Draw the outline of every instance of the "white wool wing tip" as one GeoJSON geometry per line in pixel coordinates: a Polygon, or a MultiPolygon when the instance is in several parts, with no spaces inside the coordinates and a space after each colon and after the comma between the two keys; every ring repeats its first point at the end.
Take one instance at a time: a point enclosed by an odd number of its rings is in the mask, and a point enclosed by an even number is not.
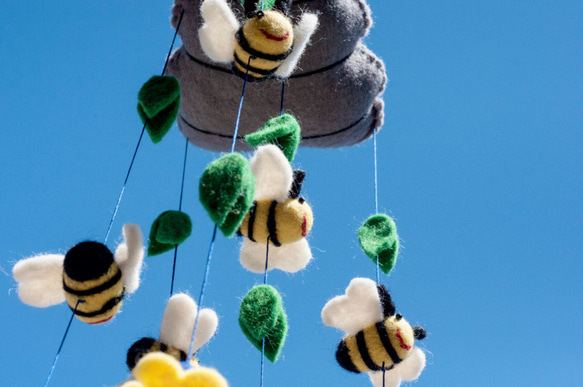
{"type": "Polygon", "coordinates": [[[145,249],[143,243],[143,238],[141,230],[139,226],[135,224],[127,224],[123,226],[124,242],[117,247],[115,254],[115,259],[121,270],[122,271],[125,291],[128,294],[134,293],[138,289],[140,282],[140,277],[145,249]]]}
{"type": "MultiPolygon", "coordinates": [[[[241,246],[240,257],[240,261],[241,265],[251,272],[256,273],[263,273],[265,270],[265,263],[266,245],[248,240],[249,239],[244,239],[241,246]]],[[[273,263],[268,260],[268,270],[271,270],[273,267],[273,263]]]]}
{"type": "Polygon", "coordinates": [[[17,262],[13,268],[13,277],[18,283],[18,295],[20,300],[27,305],[38,307],[46,307],[58,304],[65,301],[65,297],[62,282],[64,255],[54,254],[46,254],[24,259],[17,262]]]}
{"type": "Polygon", "coordinates": [[[275,75],[281,78],[288,78],[294,70],[309,41],[310,38],[315,31],[318,25],[318,19],[317,15],[309,13],[304,13],[301,20],[294,28],[294,49],[288,57],[280,66],[276,72],[275,75]]]}
{"type": "Polygon", "coordinates": [[[222,0],[205,0],[201,6],[201,13],[204,20],[204,24],[199,30],[199,38],[203,51],[212,61],[228,63],[234,61],[235,39],[235,35],[239,27],[238,21],[226,1],[222,0]]]}
{"type": "Polygon", "coordinates": [[[375,387],[396,387],[400,386],[402,381],[410,382],[418,379],[425,366],[426,362],[425,353],[417,347],[414,347],[411,353],[400,363],[390,370],[385,372],[385,382],[383,385],[383,374],[381,371],[375,372],[370,372],[369,375],[371,381],[375,387]]]}
{"type": "Polygon", "coordinates": [[[289,190],[293,182],[293,172],[288,160],[280,149],[274,144],[263,145],[258,147],[250,161],[251,170],[256,179],[255,194],[254,199],[265,199],[274,200],[282,202],[288,198],[289,190]]]}
{"type": "Polygon", "coordinates": [[[350,283],[346,290],[345,294],[336,297],[330,300],[324,307],[321,314],[322,320],[325,325],[340,329],[348,334],[355,334],[367,326],[383,320],[383,312],[376,284],[373,280],[366,278],[354,278],[350,283]]]}
{"type": "Polygon", "coordinates": [[[311,260],[312,258],[311,250],[306,239],[300,239],[299,241],[287,244],[282,244],[280,247],[270,246],[269,256],[269,260],[273,262],[273,267],[289,273],[295,273],[305,268],[311,260]]]}
{"type": "MultiPolygon", "coordinates": [[[[160,341],[166,344],[180,349],[188,353],[189,351],[198,308],[194,300],[188,294],[180,293],[172,296],[168,302],[164,314],[160,331],[160,341]]],[[[193,347],[193,353],[204,345],[215,333],[218,326],[218,317],[212,309],[206,308],[201,310],[195,339],[193,347]]]]}

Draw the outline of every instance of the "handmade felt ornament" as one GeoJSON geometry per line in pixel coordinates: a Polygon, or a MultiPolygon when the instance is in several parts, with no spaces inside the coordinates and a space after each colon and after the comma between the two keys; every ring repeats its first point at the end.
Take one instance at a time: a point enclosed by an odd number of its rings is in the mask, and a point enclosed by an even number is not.
{"type": "Polygon", "coordinates": [[[212,162],[205,170],[199,181],[199,200],[213,221],[226,237],[232,236],[237,230],[253,203],[253,198],[255,187],[255,180],[248,161],[241,154],[233,153],[224,156],[212,162]]]}
{"type": "Polygon", "coordinates": [[[289,114],[283,114],[283,115],[269,119],[266,124],[256,131],[245,136],[245,140],[253,147],[256,148],[261,145],[274,144],[280,148],[290,163],[292,162],[294,158],[301,139],[301,129],[295,117],[289,114]]]}
{"type": "Polygon", "coordinates": [[[191,235],[192,229],[192,222],[190,218],[185,212],[170,210],[164,212],[157,217],[153,223],[149,235],[148,256],[152,256],[160,254],[173,249],[177,246],[182,243],[191,235]]]}
{"type": "Polygon", "coordinates": [[[157,352],[164,352],[179,361],[186,362],[190,349],[191,341],[197,315],[199,319],[192,350],[193,356],[188,363],[193,366],[199,365],[193,355],[215,334],[218,324],[218,317],[213,310],[206,308],[199,311],[195,302],[190,296],[181,293],[173,295],[167,303],[161,325],[159,339],[145,337],[138,340],[128,349],[126,363],[134,375],[134,368],[141,358],[148,353],[157,352]]]}
{"type": "Polygon", "coordinates": [[[255,192],[253,205],[243,220],[238,232],[245,237],[242,244],[240,258],[241,264],[250,271],[259,273],[276,268],[288,272],[296,272],[304,268],[313,257],[306,238],[313,224],[313,213],[307,202],[300,196],[301,186],[305,175],[303,171],[293,171],[283,152],[275,145],[269,144],[258,147],[250,162],[252,171],[255,178],[255,192]],[[269,251],[266,250],[269,242],[269,251]]]}
{"type": "Polygon", "coordinates": [[[138,112],[153,143],[159,143],[170,129],[176,119],[180,103],[180,86],[178,80],[172,76],[153,76],[143,85],[138,94],[138,112]]]}
{"type": "Polygon", "coordinates": [[[378,255],[378,263],[380,268],[385,274],[389,274],[395,265],[399,249],[399,240],[395,223],[390,217],[385,214],[376,214],[368,218],[363,225],[359,228],[358,233],[359,241],[362,249],[369,258],[376,264],[378,255]]]}
{"type": "MultiPolygon", "coordinates": [[[[384,105],[382,96],[386,82],[384,63],[361,42],[372,24],[369,8],[365,0],[313,0],[309,1],[293,1],[285,18],[293,20],[294,49],[289,58],[304,49],[295,44],[298,34],[307,37],[314,23],[314,15],[318,15],[318,25],[303,53],[294,72],[292,66],[280,65],[275,75],[286,76],[284,106],[302,119],[302,146],[326,148],[348,146],[364,141],[382,126],[384,105]]],[[[176,28],[180,20],[178,32],[184,45],[173,53],[166,72],[177,77],[181,86],[181,103],[177,124],[184,135],[196,146],[215,151],[227,151],[230,147],[243,81],[232,70],[232,64],[237,45],[241,46],[235,37],[241,25],[252,26],[253,16],[246,24],[248,7],[235,0],[175,0],[172,12],[172,25],[176,28]],[[223,46],[217,41],[227,41],[223,46]]],[[[280,111],[282,88],[281,80],[273,77],[260,83],[247,83],[244,104],[253,108],[243,108],[240,119],[238,150],[249,149],[242,138],[280,111]]],[[[248,57],[242,51],[240,60],[244,63],[248,57]]],[[[257,11],[259,1],[251,2],[257,11]]],[[[236,71],[239,75],[242,70],[235,64],[236,71]]],[[[251,66],[256,66],[257,60],[251,60],[251,66]]]]}
{"type": "Polygon", "coordinates": [[[325,325],[343,330],[347,335],[340,341],[336,354],[336,358],[340,366],[347,370],[355,373],[368,372],[374,387],[398,387],[402,380],[409,381],[417,379],[425,366],[425,353],[414,345],[414,341],[425,339],[426,333],[422,327],[412,327],[400,314],[396,314],[395,306],[387,289],[366,278],[355,278],[350,283],[344,295],[335,297],[326,304],[322,311],[322,319],[325,325]],[[383,368],[385,372],[385,382],[383,385],[383,368]]]}
{"type": "Polygon", "coordinates": [[[66,302],[79,320],[91,324],[100,324],[112,319],[121,307],[124,295],[135,292],[139,285],[144,252],[141,229],[135,224],[126,224],[123,228],[124,242],[117,247],[115,257],[106,246],[98,242],[88,241],[77,244],[64,255],[58,254],[44,254],[21,260],[13,267],[13,277],[18,283],[18,295],[23,303],[37,307],[46,307],[66,302]]]}
{"type": "Polygon", "coordinates": [[[119,387],[225,387],[229,386],[226,380],[220,373],[214,369],[200,366],[184,369],[182,364],[172,356],[161,352],[153,352],[145,355],[137,364],[133,371],[135,379],[122,383],[119,387]]]}
{"type": "Polygon", "coordinates": [[[265,356],[272,362],[276,361],[283,347],[287,333],[287,317],[283,308],[281,296],[274,287],[267,285],[259,285],[254,287],[247,293],[242,302],[240,307],[239,324],[243,332],[249,341],[260,351],[264,348],[265,356]],[[265,340],[264,347],[262,341],[265,340]]]}

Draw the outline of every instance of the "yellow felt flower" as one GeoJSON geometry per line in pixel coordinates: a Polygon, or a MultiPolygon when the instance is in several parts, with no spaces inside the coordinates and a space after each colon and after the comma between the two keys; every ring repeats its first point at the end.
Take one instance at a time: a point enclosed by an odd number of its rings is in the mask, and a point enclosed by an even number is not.
{"type": "Polygon", "coordinates": [[[153,352],[148,354],[141,359],[133,370],[132,373],[136,380],[126,382],[120,387],[229,387],[223,376],[214,369],[203,367],[195,367],[185,371],[177,360],[171,356],[161,352],[153,352]]]}

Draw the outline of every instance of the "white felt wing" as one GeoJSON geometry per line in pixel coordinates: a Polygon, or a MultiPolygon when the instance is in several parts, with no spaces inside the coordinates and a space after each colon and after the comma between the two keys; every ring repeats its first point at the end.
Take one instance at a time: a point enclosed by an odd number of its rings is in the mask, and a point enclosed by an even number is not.
{"type": "Polygon", "coordinates": [[[58,304],[65,301],[65,297],[63,287],[63,269],[64,255],[50,254],[46,254],[20,260],[13,268],[13,277],[18,283],[18,294],[21,301],[26,304],[37,307],[46,307],[58,304]]]}
{"type": "Polygon", "coordinates": [[[323,323],[328,326],[338,328],[349,334],[355,334],[367,326],[383,320],[383,312],[376,284],[373,280],[366,278],[354,278],[350,283],[346,290],[345,295],[338,296],[330,300],[324,307],[321,314],[323,323]]]}
{"type": "Polygon", "coordinates": [[[118,246],[115,252],[115,259],[122,272],[125,291],[128,294],[135,292],[139,286],[140,280],[140,276],[144,255],[144,249],[141,230],[139,226],[135,224],[127,224],[123,226],[124,242],[118,246]]]}
{"type": "MultiPolygon", "coordinates": [[[[185,294],[176,294],[171,297],[168,302],[165,310],[161,326],[159,341],[163,343],[179,349],[189,354],[190,345],[197,314],[197,306],[194,300],[189,296],[185,294]]],[[[218,324],[218,318],[215,312],[210,309],[206,308],[201,310],[193,347],[193,354],[201,347],[215,334],[218,324]]]]}
{"type": "MultiPolygon", "coordinates": [[[[250,271],[256,273],[265,273],[266,245],[261,243],[254,242],[246,238],[243,241],[241,248],[240,257],[240,261],[241,265],[250,271]]],[[[273,263],[269,262],[268,270],[273,269],[273,263]]]]}
{"type": "Polygon", "coordinates": [[[302,55],[311,36],[316,30],[318,23],[318,17],[314,14],[308,13],[304,13],[299,23],[294,28],[294,47],[292,52],[280,66],[275,73],[276,76],[282,78],[287,78],[294,70],[301,56],[302,55]]]}
{"type": "Polygon", "coordinates": [[[304,269],[312,258],[311,250],[306,239],[303,238],[298,241],[293,243],[283,244],[280,247],[276,247],[270,244],[269,255],[269,262],[270,266],[286,272],[293,273],[297,272],[300,270],[304,269]]]}
{"type": "Polygon", "coordinates": [[[280,149],[276,145],[270,144],[258,147],[250,161],[251,169],[256,181],[254,199],[262,199],[275,200],[281,202],[285,201],[288,197],[293,180],[293,172],[288,160],[280,149]]]}
{"type": "Polygon", "coordinates": [[[201,10],[201,14],[205,22],[199,30],[199,38],[202,48],[207,56],[212,60],[218,62],[233,62],[234,58],[235,42],[235,35],[239,27],[239,23],[228,4],[225,0],[206,0],[202,3],[201,10]]]}
{"type": "Polygon", "coordinates": [[[420,375],[426,364],[426,360],[424,352],[417,347],[414,347],[411,353],[400,363],[392,369],[385,372],[385,382],[383,385],[383,378],[382,371],[370,372],[369,375],[372,382],[375,387],[398,387],[401,383],[402,380],[407,381],[412,381],[417,379],[420,375]]]}

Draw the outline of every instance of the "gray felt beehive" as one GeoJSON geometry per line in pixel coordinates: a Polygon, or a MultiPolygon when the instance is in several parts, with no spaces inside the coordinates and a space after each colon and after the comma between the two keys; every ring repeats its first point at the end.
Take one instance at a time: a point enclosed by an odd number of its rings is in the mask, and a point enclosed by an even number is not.
{"type": "MultiPolygon", "coordinates": [[[[387,79],[383,62],[370,51],[361,41],[371,26],[370,9],[364,0],[303,0],[293,2],[289,16],[295,21],[303,11],[315,13],[319,16],[319,25],[293,74],[286,80],[284,110],[295,115],[302,126],[302,146],[328,148],[354,145],[370,137],[374,129],[382,127],[384,103],[382,97],[387,79]]],[[[172,54],[166,74],[177,76],[181,87],[181,103],[177,122],[182,133],[196,146],[215,151],[229,151],[244,80],[232,73],[229,65],[212,62],[204,53],[199,42],[198,31],[203,22],[200,12],[201,0],[175,0],[171,22],[175,28],[180,16],[184,12],[179,32],[184,45],[172,54]]],[[[281,99],[281,79],[270,79],[265,82],[247,83],[238,136],[237,150],[249,149],[243,139],[244,135],[255,131],[270,118],[279,115],[281,99]]],[[[228,0],[231,7],[242,23],[244,19],[243,6],[236,0],[228,0]]]]}

